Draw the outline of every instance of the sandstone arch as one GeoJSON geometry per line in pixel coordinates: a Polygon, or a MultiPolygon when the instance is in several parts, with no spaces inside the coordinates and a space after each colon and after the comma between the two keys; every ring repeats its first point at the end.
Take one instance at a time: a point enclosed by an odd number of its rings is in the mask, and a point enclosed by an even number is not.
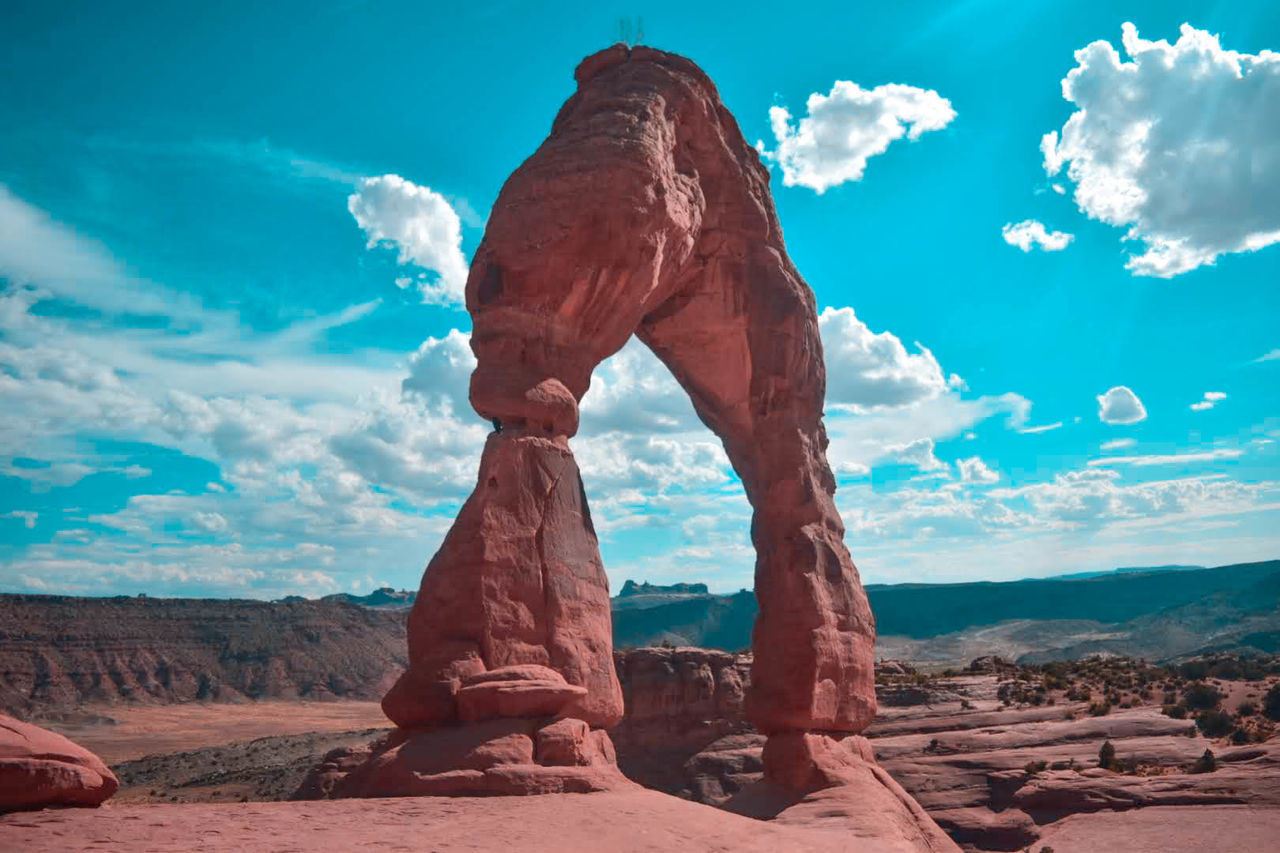
{"type": "MultiPolygon", "coordinates": [[[[753,505],[752,539],[757,551],[756,588],[760,609],[753,639],[755,661],[747,711],[758,728],[770,734],[861,731],[875,714],[873,671],[874,623],[835,510],[822,416],[825,374],[813,295],[788,258],[768,187],[769,176],[705,74],[690,61],[658,50],[616,46],[588,58],[577,69],[578,90],[560,110],[547,141],[507,179],[471,266],[466,292],[477,364],[470,399],[477,413],[504,425],[487,439],[476,487],[426,572],[409,624],[410,668],[383,700],[387,715],[406,731],[491,719],[568,718],[585,722],[578,735],[580,764],[609,763],[606,730],[622,717],[622,699],[612,664],[607,584],[576,463],[568,446],[593,369],[635,334],[655,352],[689,394],[700,418],[720,437],[753,505]]],[[[783,739],[773,754],[801,754],[783,739]]],[[[543,738],[532,730],[502,737],[543,738]]]]}
{"type": "Polygon", "coordinates": [[[580,90],[562,107],[546,143],[510,177],[497,201],[467,284],[467,302],[474,319],[473,344],[479,363],[472,382],[472,403],[482,415],[517,422],[526,417],[524,391],[546,379],[558,379],[580,401],[595,366],[636,334],[659,356],[690,395],[700,417],[723,442],[754,508],[752,537],[758,553],[755,584],[761,610],[753,643],[756,659],[750,705],[752,718],[761,729],[862,730],[874,715],[873,620],[843,538],[844,529],[831,499],[836,485],[825,460],[826,438],[822,420],[825,374],[813,296],[788,258],[768,187],[769,173],[744,139],[708,77],[690,61],[655,50],[617,46],[585,60],[576,73],[580,90]]]}

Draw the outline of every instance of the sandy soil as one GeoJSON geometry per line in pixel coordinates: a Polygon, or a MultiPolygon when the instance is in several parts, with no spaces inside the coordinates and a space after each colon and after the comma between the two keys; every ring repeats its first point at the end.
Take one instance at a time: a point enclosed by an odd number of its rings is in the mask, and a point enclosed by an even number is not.
{"type": "MultiPolygon", "coordinates": [[[[581,795],[553,795],[505,798],[416,798],[279,803],[161,805],[106,805],[97,810],[59,810],[0,817],[0,849],[42,853],[88,850],[173,851],[283,851],[349,850],[516,851],[523,853],[561,853],[565,851],[708,851],[776,853],[801,850],[822,853],[848,850],[847,838],[839,833],[769,824],[637,787],[634,791],[581,795]]],[[[859,853],[887,853],[895,848],[860,844],[859,853]]]]}
{"type": "Polygon", "coordinates": [[[130,706],[124,705],[86,706],[76,722],[37,721],[40,725],[58,732],[96,753],[109,765],[157,754],[173,753],[267,737],[312,733],[332,733],[392,726],[376,701],[342,701],[320,702],[272,700],[237,704],[198,703],[164,706],[130,706]],[[111,721],[93,722],[96,717],[111,721]]]}

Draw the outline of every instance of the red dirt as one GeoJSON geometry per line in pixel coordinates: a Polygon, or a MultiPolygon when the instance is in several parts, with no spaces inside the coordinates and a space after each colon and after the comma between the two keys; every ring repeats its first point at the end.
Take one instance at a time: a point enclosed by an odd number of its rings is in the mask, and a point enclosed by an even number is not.
{"type": "Polygon", "coordinates": [[[165,706],[132,706],[115,705],[83,708],[86,719],[93,719],[97,713],[116,722],[64,723],[40,720],[40,725],[67,737],[98,755],[109,765],[150,755],[179,752],[278,735],[337,732],[391,726],[376,701],[299,702],[295,701],[262,701],[242,704],[217,704],[195,703],[165,706]]]}

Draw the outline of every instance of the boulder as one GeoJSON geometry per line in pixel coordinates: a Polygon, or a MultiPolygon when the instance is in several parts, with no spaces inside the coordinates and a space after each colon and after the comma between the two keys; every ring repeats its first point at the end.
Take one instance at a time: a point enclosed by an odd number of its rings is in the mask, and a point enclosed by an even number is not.
{"type": "Polygon", "coordinates": [[[397,730],[369,747],[332,751],[304,780],[293,800],[360,797],[525,795],[548,793],[586,793],[634,787],[618,770],[606,731],[591,729],[584,721],[571,719],[555,721],[505,718],[431,730],[397,730]]]}
{"type": "Polygon", "coordinates": [[[115,793],[119,786],[117,778],[97,756],[61,735],[0,714],[0,813],[63,806],[96,807],[115,793]]]}

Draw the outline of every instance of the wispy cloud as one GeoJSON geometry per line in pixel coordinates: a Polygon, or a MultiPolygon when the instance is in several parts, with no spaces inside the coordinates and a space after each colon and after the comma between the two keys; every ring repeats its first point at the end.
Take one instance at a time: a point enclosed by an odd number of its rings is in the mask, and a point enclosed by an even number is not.
{"type": "Polygon", "coordinates": [[[1236,449],[1216,449],[1211,451],[1167,454],[1161,454],[1105,457],[1087,461],[1088,467],[1129,465],[1141,467],[1174,464],[1179,464],[1237,458],[1243,455],[1243,451],[1236,449]]]}

